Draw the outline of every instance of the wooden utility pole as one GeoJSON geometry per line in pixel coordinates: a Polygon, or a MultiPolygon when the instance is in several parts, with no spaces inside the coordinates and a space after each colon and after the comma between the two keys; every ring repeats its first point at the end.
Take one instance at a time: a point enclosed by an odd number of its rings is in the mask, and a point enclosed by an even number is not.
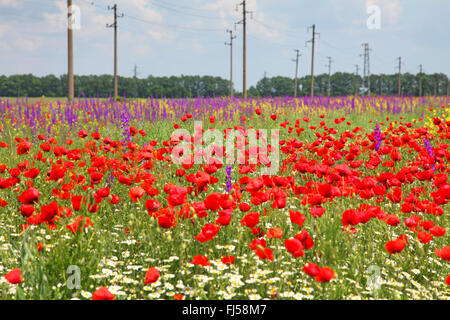
{"type": "Polygon", "coordinates": [[[135,65],[134,70],[134,94],[136,99],[139,98],[138,88],[137,81],[137,77],[139,73],[138,73],[137,69],[137,65],[135,65]]]}
{"type": "Polygon", "coordinates": [[[331,57],[329,55],[327,58],[329,62],[328,65],[328,92],[327,90],[328,94],[328,97],[330,97],[331,93],[331,64],[333,61],[331,57]]]}
{"type": "Polygon", "coordinates": [[[355,96],[357,97],[359,93],[359,80],[358,82],[359,74],[359,65],[355,65],[356,69],[355,80],[355,96]]]}
{"type": "Polygon", "coordinates": [[[247,76],[246,71],[246,17],[248,13],[253,13],[251,12],[246,10],[246,0],[243,0],[243,2],[239,4],[243,6],[243,20],[237,23],[239,24],[243,23],[243,96],[245,100],[247,97],[246,76],[247,76]]]}
{"type": "Polygon", "coordinates": [[[73,29],[72,8],[72,0],[68,0],[67,2],[68,14],[68,97],[68,103],[72,103],[74,99],[74,79],[73,58],[73,34],[72,27],[73,29]]]}
{"type": "Polygon", "coordinates": [[[423,67],[421,63],[419,67],[420,68],[419,79],[419,97],[422,97],[422,87],[423,81],[422,83],[423,73],[423,67]]]}
{"type": "Polygon", "coordinates": [[[401,59],[401,57],[397,58],[399,59],[399,64],[398,69],[399,67],[398,76],[398,96],[401,97],[401,62],[402,64],[401,59]]]}
{"type": "Polygon", "coordinates": [[[108,6],[108,9],[114,11],[114,23],[106,26],[110,28],[113,27],[114,29],[114,100],[117,100],[118,96],[118,90],[117,63],[117,59],[118,61],[117,54],[117,18],[119,17],[123,17],[123,14],[119,16],[117,14],[117,4],[113,4],[115,5],[111,7],[108,6]]]}
{"type": "Polygon", "coordinates": [[[294,86],[294,98],[298,97],[297,96],[298,80],[298,70],[299,58],[301,55],[298,49],[294,50],[296,53],[296,59],[292,60],[297,63],[296,64],[295,77],[294,86]]]}
{"type": "Polygon", "coordinates": [[[233,39],[237,38],[235,37],[237,36],[233,36],[233,34],[232,30],[227,30],[227,31],[230,35],[230,41],[229,43],[225,43],[225,45],[229,45],[230,47],[230,96],[232,99],[234,95],[233,92],[233,49],[232,51],[233,45],[233,39]]]}
{"type": "Polygon", "coordinates": [[[313,99],[314,95],[314,62],[315,44],[315,37],[317,34],[315,31],[315,24],[314,24],[310,27],[308,27],[308,32],[312,27],[312,39],[306,42],[312,42],[312,48],[311,67],[311,100],[313,99]]]}

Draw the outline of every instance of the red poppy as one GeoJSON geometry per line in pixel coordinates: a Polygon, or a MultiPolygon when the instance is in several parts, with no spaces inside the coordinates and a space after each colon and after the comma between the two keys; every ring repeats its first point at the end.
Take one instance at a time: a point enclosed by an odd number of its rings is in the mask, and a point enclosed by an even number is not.
{"type": "Polygon", "coordinates": [[[298,258],[296,257],[301,257],[304,255],[303,248],[304,248],[302,244],[299,240],[294,238],[295,239],[286,239],[284,243],[287,250],[291,253],[293,257],[298,258]]]}
{"type": "Polygon", "coordinates": [[[291,222],[300,226],[300,227],[304,225],[303,224],[306,218],[303,214],[297,211],[293,211],[291,210],[289,211],[290,217],[291,222]]]}
{"type": "Polygon", "coordinates": [[[39,191],[36,189],[32,187],[26,190],[20,195],[19,200],[22,204],[32,204],[39,201],[39,191]]]}
{"type": "Polygon", "coordinates": [[[235,257],[236,256],[225,256],[221,258],[221,262],[226,265],[229,265],[234,263],[235,257]]]}
{"type": "Polygon", "coordinates": [[[318,265],[314,263],[309,263],[303,267],[303,271],[306,273],[310,276],[314,277],[318,275],[319,275],[320,269],[318,265]]]}
{"type": "Polygon", "coordinates": [[[21,270],[19,269],[12,269],[8,274],[4,275],[4,276],[9,283],[14,284],[20,284],[22,281],[21,270]]]}
{"type": "Polygon", "coordinates": [[[46,221],[48,222],[53,219],[53,217],[57,215],[58,211],[58,204],[56,201],[52,201],[49,205],[45,205],[41,207],[41,211],[40,218],[42,221],[46,221]]]}
{"type": "Polygon", "coordinates": [[[334,270],[330,268],[326,267],[322,267],[321,269],[320,267],[319,273],[315,278],[316,281],[321,282],[328,282],[332,280],[335,276],[334,270]]]}
{"type": "Polygon", "coordinates": [[[159,279],[160,275],[159,271],[154,267],[152,267],[147,270],[144,282],[144,284],[154,283],[155,282],[159,279]]]}
{"type": "Polygon", "coordinates": [[[386,251],[392,254],[395,254],[400,252],[405,248],[406,244],[404,240],[394,240],[387,242],[385,246],[386,251]]]}
{"type": "Polygon", "coordinates": [[[266,232],[266,236],[268,239],[273,238],[281,238],[283,237],[283,233],[282,229],[281,229],[277,227],[273,227],[275,228],[270,228],[268,232],[266,232]]]}
{"type": "Polygon", "coordinates": [[[441,249],[436,249],[435,251],[436,255],[447,261],[450,261],[450,246],[446,246],[441,249]]]}
{"type": "Polygon", "coordinates": [[[191,263],[192,264],[194,264],[204,266],[210,266],[210,262],[209,264],[208,259],[205,255],[205,257],[200,254],[198,254],[198,255],[194,257],[191,263]]]}
{"type": "Polygon", "coordinates": [[[427,243],[431,241],[433,237],[432,236],[432,235],[424,231],[419,231],[417,234],[417,236],[420,242],[425,243],[427,243]]]}
{"type": "Polygon", "coordinates": [[[108,289],[104,287],[101,287],[95,291],[92,296],[92,299],[95,300],[114,300],[114,296],[108,289]]]}
{"type": "Polygon", "coordinates": [[[135,202],[141,199],[144,194],[145,194],[145,190],[143,188],[139,187],[132,187],[131,189],[130,187],[129,193],[130,199],[134,202],[135,202]]]}
{"type": "Polygon", "coordinates": [[[241,225],[251,228],[255,227],[259,222],[260,217],[258,212],[249,212],[241,221],[241,225]]]}

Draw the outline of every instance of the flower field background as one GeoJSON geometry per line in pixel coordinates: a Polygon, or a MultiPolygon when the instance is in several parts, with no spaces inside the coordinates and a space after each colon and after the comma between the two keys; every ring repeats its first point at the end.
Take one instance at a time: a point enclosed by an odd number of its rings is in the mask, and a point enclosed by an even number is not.
{"type": "Polygon", "coordinates": [[[446,299],[450,298],[449,177],[450,101],[446,98],[345,97],[291,98],[285,97],[248,100],[226,98],[122,101],[80,99],[74,103],[18,100],[0,100],[0,287],[1,299],[385,299],[446,299]],[[217,163],[178,165],[171,162],[171,151],[178,143],[170,138],[176,128],[187,129],[194,137],[193,120],[202,121],[204,131],[238,128],[245,134],[250,128],[280,130],[279,140],[280,160],[280,170],[276,176],[260,176],[260,164],[224,165],[217,163]]]}

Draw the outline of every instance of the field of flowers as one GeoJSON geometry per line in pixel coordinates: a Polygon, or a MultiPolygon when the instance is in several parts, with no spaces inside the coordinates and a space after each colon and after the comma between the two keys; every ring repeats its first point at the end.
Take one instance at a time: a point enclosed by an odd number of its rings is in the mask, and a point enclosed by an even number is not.
{"type": "Polygon", "coordinates": [[[285,98],[248,100],[221,98],[165,100],[114,101],[83,98],[72,103],[17,100],[0,100],[0,299],[380,299],[450,299],[450,215],[449,143],[450,139],[450,100],[446,98],[347,97],[285,98]],[[231,127],[247,136],[250,129],[279,130],[278,143],[273,145],[268,137],[268,151],[279,150],[279,169],[275,175],[261,175],[261,167],[274,165],[260,158],[255,165],[245,152],[246,163],[221,163],[212,157],[224,149],[205,142],[203,154],[210,155],[203,164],[190,163],[176,164],[170,156],[180,142],[171,135],[177,129],[187,129],[195,139],[194,121],[200,121],[204,131],[224,131],[231,127]]]}

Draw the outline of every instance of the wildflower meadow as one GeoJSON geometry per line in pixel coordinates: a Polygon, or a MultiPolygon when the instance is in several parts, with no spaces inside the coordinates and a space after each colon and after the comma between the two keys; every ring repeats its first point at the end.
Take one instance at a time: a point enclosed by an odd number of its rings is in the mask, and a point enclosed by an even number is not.
{"type": "Polygon", "coordinates": [[[25,99],[0,99],[0,299],[152,299],[177,300],[398,299],[429,299],[446,300],[450,298],[449,176],[450,104],[448,97],[347,97],[262,98],[122,99],[79,98],[70,103],[63,101],[29,101],[25,99]]]}

